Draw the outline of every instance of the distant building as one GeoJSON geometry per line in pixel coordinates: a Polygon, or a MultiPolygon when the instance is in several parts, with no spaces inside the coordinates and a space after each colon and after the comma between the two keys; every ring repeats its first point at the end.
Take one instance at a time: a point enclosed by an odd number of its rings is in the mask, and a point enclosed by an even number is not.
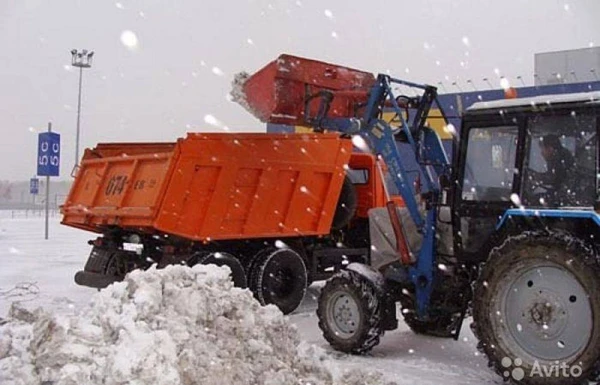
{"type": "Polygon", "coordinates": [[[600,81],[600,47],[587,48],[539,53],[535,54],[534,77],[536,87],[537,86],[562,84],[600,81]]]}

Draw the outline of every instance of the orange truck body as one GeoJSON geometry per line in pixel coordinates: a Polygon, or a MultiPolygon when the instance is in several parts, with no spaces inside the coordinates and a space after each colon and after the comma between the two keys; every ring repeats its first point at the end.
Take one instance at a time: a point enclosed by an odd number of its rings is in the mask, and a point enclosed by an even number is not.
{"type": "Polygon", "coordinates": [[[174,143],[134,143],[100,144],[95,148],[86,150],[70,193],[62,207],[63,224],[99,233],[112,226],[150,233],[166,233],[197,241],[283,237],[316,236],[329,234],[338,199],[352,151],[352,142],[335,134],[252,134],[191,133],[174,143]]]}

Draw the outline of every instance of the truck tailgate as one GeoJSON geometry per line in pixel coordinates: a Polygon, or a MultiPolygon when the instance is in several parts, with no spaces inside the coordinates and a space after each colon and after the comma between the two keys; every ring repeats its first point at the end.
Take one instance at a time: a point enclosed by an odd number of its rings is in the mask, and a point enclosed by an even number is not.
{"type": "Polygon", "coordinates": [[[176,147],[176,143],[115,143],[113,144],[99,144],[96,148],[86,150],[75,180],[65,203],[62,207],[63,219],[61,223],[88,230],[100,232],[102,227],[109,225],[118,225],[124,227],[151,227],[169,174],[169,168],[172,164],[176,147]]]}

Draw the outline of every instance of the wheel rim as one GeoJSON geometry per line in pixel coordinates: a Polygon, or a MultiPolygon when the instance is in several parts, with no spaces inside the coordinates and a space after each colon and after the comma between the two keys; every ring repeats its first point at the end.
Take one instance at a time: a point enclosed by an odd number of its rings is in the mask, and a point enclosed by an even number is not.
{"type": "Polygon", "coordinates": [[[271,275],[270,279],[267,280],[267,291],[273,293],[274,298],[278,299],[282,299],[286,298],[293,293],[295,289],[294,284],[294,277],[293,272],[289,269],[279,269],[271,275]]]}
{"type": "Polygon", "coordinates": [[[125,259],[121,257],[118,253],[114,253],[110,258],[106,265],[105,272],[107,276],[115,277],[122,281],[127,273],[127,263],[125,259]]]}
{"type": "Polygon", "coordinates": [[[329,301],[328,301],[326,314],[328,323],[335,335],[343,339],[347,339],[353,337],[360,325],[360,319],[359,306],[355,299],[347,293],[342,291],[338,291],[332,295],[329,301]]]}
{"type": "Polygon", "coordinates": [[[493,311],[490,315],[494,329],[500,340],[506,344],[509,351],[515,352],[519,358],[532,358],[530,360],[565,361],[577,356],[586,348],[592,332],[593,322],[592,308],[584,288],[574,275],[559,265],[549,264],[522,269],[523,264],[516,264],[498,285],[499,289],[492,299],[493,311]]]}

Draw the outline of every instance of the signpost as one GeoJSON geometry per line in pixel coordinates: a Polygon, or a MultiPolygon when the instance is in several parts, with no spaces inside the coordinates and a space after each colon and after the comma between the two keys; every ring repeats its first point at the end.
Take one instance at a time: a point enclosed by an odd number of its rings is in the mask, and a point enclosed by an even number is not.
{"type": "Polygon", "coordinates": [[[35,195],[37,195],[39,192],[39,179],[34,177],[30,179],[30,194],[35,195]]]}
{"type": "MultiPolygon", "coordinates": [[[[46,197],[45,202],[45,239],[48,240],[49,216],[49,200],[50,176],[59,176],[60,154],[60,134],[52,132],[52,125],[50,121],[48,124],[48,132],[38,134],[37,176],[46,176],[46,189],[45,193],[46,197]]],[[[32,182],[38,178],[32,178],[32,182]]],[[[33,191],[31,184],[29,188],[33,191]]]]}
{"type": "Polygon", "coordinates": [[[39,179],[34,176],[34,177],[30,179],[30,194],[31,194],[33,198],[33,203],[35,207],[35,198],[39,193],[39,179]]]}

